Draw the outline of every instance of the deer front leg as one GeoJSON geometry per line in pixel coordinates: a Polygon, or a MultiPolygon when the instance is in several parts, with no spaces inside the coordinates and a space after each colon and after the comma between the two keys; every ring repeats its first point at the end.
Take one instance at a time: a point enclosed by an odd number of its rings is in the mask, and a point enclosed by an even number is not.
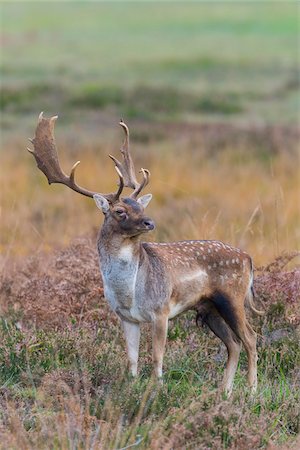
{"type": "Polygon", "coordinates": [[[162,371],[163,359],[166,342],[168,326],[168,316],[158,316],[154,321],[152,327],[152,332],[153,358],[154,372],[157,378],[160,379],[162,378],[162,371]]]}
{"type": "Polygon", "coordinates": [[[140,330],[140,325],[135,323],[128,322],[123,320],[122,322],[125,336],[127,351],[129,361],[131,376],[136,377],[137,375],[137,368],[139,352],[140,330]]]}

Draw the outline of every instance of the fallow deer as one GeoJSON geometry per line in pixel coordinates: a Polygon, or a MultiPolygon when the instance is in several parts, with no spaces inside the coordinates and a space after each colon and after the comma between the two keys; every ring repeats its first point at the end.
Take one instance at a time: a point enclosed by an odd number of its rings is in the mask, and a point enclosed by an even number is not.
{"type": "Polygon", "coordinates": [[[28,149],[35,157],[38,167],[46,176],[49,183],[62,183],[77,192],[94,199],[97,206],[104,214],[104,222],[99,234],[98,247],[100,266],[103,281],[105,298],[121,320],[124,331],[131,374],[136,377],[139,350],[140,324],[147,322],[152,324],[154,370],[157,377],[162,378],[162,367],[167,335],[168,321],[183,312],[192,309],[197,311],[197,321],[202,320],[224,343],[227,349],[228,357],[223,380],[223,387],[227,394],[231,393],[242,342],[246,350],[248,358],[248,382],[254,392],[257,385],[257,367],[256,334],[248,323],[245,313],[245,300],[253,311],[259,314],[253,303],[253,268],[250,256],[239,249],[215,240],[190,240],[168,243],[141,242],[141,236],[155,228],[154,222],[144,212],[152,197],[152,194],[139,195],[149,182],[150,172],[141,168],[142,181],[138,183],[129,147],[129,129],[122,120],[120,124],[125,133],[125,139],[121,148],[122,162],[112,156],[119,179],[119,185],[116,193],[102,194],[86,190],[76,184],[74,174],[79,161],[75,163],[68,177],[60,168],[54,136],[54,126],[57,116],[47,119],[40,113],[35,135],[32,141],[35,150],[28,149]],[[125,186],[133,190],[130,196],[120,197],[125,186]]]}

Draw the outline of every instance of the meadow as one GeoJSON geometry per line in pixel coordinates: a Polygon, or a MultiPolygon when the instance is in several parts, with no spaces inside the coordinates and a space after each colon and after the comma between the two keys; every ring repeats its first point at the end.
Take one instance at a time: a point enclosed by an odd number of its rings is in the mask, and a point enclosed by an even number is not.
{"type": "Polygon", "coordinates": [[[299,259],[300,241],[299,212],[299,68],[297,6],[296,2],[220,3],[213,6],[206,3],[56,3],[11,2],[1,4],[1,73],[0,312],[0,449],[116,449],[127,448],[176,449],[217,449],[296,448],[299,443],[299,312],[300,282],[299,259]],[[123,137],[118,122],[122,116],[130,128],[132,153],[137,167],[146,167],[152,172],[148,191],[155,196],[148,209],[157,229],[148,239],[160,241],[187,239],[219,239],[246,250],[254,259],[258,306],[266,311],[264,318],[250,318],[258,333],[259,387],[256,396],[250,397],[245,382],[246,356],[243,352],[232,397],[228,400],[217,391],[224,370],[225,349],[208,331],[197,328],[192,312],[172,321],[165,360],[164,386],[157,386],[151,379],[151,348],[147,325],[141,345],[140,377],[135,383],[127,377],[123,338],[119,324],[105,304],[95,248],[97,231],[103,220],[92,200],[84,199],[60,185],[50,186],[26,150],[28,137],[33,137],[38,115],[43,110],[47,116],[57,114],[56,139],[63,168],[67,173],[75,161],[82,160],[77,175],[79,184],[101,192],[111,192],[117,181],[108,153],[117,154],[123,137]]]}

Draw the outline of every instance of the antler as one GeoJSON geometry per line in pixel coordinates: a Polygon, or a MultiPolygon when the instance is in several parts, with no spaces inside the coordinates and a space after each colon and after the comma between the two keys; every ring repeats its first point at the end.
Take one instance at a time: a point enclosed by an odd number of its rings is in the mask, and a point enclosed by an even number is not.
{"type": "MultiPolygon", "coordinates": [[[[49,184],[54,183],[60,183],[65,185],[77,192],[86,196],[91,197],[97,193],[81,187],[75,182],[75,171],[80,162],[79,160],[73,165],[69,177],[64,173],[60,166],[54,136],[54,127],[57,116],[49,118],[43,117],[43,113],[40,113],[34,139],[29,139],[35,150],[27,149],[35,158],[38,167],[46,176],[49,184]]],[[[132,198],[136,198],[143,188],[148,184],[150,175],[149,171],[145,169],[141,169],[143,176],[143,180],[140,184],[136,179],[133,162],[129,150],[129,133],[127,125],[121,120],[120,124],[125,131],[125,140],[121,150],[123,158],[123,162],[118,161],[114,156],[109,155],[115,163],[115,168],[119,177],[119,186],[116,193],[102,194],[110,203],[116,202],[121,194],[125,186],[135,190],[131,195],[132,198]]]]}
{"type": "Polygon", "coordinates": [[[125,133],[125,138],[122,146],[120,150],[123,157],[123,161],[122,163],[116,158],[112,155],[109,155],[114,162],[120,178],[122,177],[124,182],[124,186],[132,189],[135,191],[129,196],[132,198],[137,198],[137,197],[145,186],[149,183],[150,173],[147,169],[141,169],[140,171],[143,175],[143,179],[141,183],[138,182],[136,178],[134,166],[130,152],[129,147],[129,130],[127,126],[121,118],[120,124],[123,129],[125,133]]]}

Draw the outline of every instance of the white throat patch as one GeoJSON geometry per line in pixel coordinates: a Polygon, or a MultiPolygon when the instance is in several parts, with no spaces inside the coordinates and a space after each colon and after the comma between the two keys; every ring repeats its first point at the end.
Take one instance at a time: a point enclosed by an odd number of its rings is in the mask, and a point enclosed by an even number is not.
{"type": "Polygon", "coordinates": [[[123,246],[120,250],[119,254],[118,255],[119,258],[124,261],[129,262],[132,260],[133,254],[133,247],[130,245],[126,245],[128,246],[123,246]]]}

